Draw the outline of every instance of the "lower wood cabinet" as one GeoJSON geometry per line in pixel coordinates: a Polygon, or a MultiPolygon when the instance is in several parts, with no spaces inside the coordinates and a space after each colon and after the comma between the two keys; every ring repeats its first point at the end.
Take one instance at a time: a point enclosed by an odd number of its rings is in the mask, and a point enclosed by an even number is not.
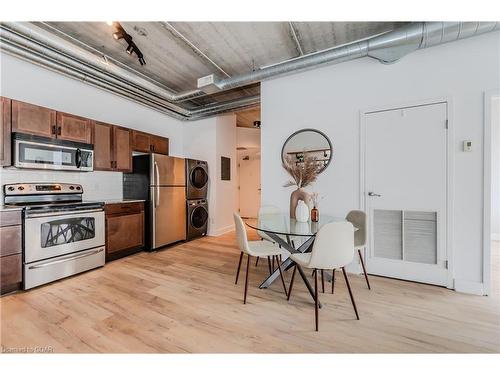
{"type": "Polygon", "coordinates": [[[21,288],[22,278],[22,238],[21,211],[0,211],[0,293],[2,294],[17,290],[21,288]]]}
{"type": "Polygon", "coordinates": [[[145,230],[144,202],[134,202],[132,203],[122,203],[106,204],[105,208],[106,222],[106,261],[113,260],[143,250],[145,242],[144,236],[145,230]]]}

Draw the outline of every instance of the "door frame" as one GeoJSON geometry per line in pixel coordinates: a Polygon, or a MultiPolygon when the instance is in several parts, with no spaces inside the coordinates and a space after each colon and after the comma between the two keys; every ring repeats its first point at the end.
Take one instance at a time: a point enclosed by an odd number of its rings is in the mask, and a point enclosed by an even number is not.
{"type": "Polygon", "coordinates": [[[486,90],[483,95],[484,99],[484,109],[483,148],[483,236],[482,240],[483,256],[483,275],[482,279],[483,287],[483,295],[489,295],[491,290],[491,202],[491,180],[492,176],[491,169],[492,158],[491,137],[492,131],[491,102],[493,97],[500,96],[500,89],[496,89],[486,90]]]}
{"type": "Polygon", "coordinates": [[[454,209],[453,205],[454,197],[454,150],[453,143],[454,137],[453,98],[449,96],[440,97],[388,104],[364,108],[359,111],[359,180],[359,205],[365,212],[367,207],[365,178],[366,166],[366,122],[367,116],[371,113],[438,104],[446,104],[446,112],[448,124],[446,143],[447,150],[446,155],[447,180],[446,185],[446,196],[447,194],[446,211],[447,221],[445,226],[446,230],[445,234],[447,269],[447,289],[454,289],[454,275],[453,270],[454,266],[453,257],[453,213],[454,209]]]}

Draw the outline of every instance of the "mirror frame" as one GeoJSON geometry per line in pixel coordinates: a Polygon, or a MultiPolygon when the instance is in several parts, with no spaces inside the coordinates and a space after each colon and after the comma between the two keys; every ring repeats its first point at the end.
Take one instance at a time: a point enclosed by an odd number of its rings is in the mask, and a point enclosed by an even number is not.
{"type": "Polygon", "coordinates": [[[286,145],[289,141],[290,139],[299,134],[304,132],[309,131],[315,132],[323,136],[327,141],[329,145],[331,151],[330,152],[330,157],[327,163],[318,173],[319,174],[320,174],[325,170],[327,169],[331,162],[333,157],[333,147],[331,142],[328,136],[321,131],[316,129],[310,128],[305,128],[297,131],[291,134],[285,141],[281,149],[281,160],[283,165],[284,163],[284,149],[286,145]]]}

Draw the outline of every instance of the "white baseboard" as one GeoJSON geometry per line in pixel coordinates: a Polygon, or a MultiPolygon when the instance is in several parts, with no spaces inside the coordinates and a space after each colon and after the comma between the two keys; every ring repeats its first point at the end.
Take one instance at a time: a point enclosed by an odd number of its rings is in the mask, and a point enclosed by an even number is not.
{"type": "Polygon", "coordinates": [[[454,282],[454,288],[456,292],[478,295],[484,295],[484,292],[483,283],[479,282],[475,282],[466,280],[461,280],[455,279],[454,282]]]}
{"type": "Polygon", "coordinates": [[[222,228],[211,230],[210,229],[207,235],[216,237],[232,231],[236,228],[235,227],[234,224],[230,225],[222,228]]]}
{"type": "Polygon", "coordinates": [[[500,241],[500,233],[492,233],[491,236],[491,240],[496,241],[500,241]]]}

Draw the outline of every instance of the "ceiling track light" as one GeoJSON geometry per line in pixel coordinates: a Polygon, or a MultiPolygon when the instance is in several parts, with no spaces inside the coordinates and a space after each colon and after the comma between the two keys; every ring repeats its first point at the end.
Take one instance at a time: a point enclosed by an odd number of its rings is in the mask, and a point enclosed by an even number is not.
{"type": "Polygon", "coordinates": [[[133,40],[132,36],[125,31],[119,22],[112,22],[112,24],[115,28],[115,32],[113,34],[113,38],[116,40],[124,39],[128,44],[126,50],[127,54],[132,55],[134,52],[137,56],[141,66],[146,65],[146,62],[142,53],[137,46],[133,40]]]}

